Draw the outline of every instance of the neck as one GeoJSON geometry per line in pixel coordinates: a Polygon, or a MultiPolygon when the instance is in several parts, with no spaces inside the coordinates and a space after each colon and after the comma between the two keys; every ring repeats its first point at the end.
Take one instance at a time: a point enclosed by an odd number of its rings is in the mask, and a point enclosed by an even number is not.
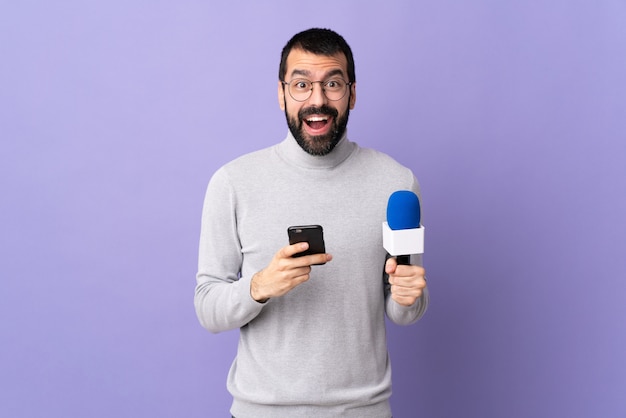
{"type": "Polygon", "coordinates": [[[347,139],[347,130],[332,151],[326,155],[322,156],[318,156],[312,155],[303,150],[289,131],[285,140],[279,144],[279,151],[282,156],[290,162],[300,167],[306,168],[319,169],[332,168],[337,166],[343,162],[350,155],[354,149],[355,145],[347,139]]]}

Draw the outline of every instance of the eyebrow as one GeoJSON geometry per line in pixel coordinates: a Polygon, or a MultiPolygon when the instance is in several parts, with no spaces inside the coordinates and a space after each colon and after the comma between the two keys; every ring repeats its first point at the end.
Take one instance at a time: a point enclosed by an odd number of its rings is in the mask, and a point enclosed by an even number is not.
{"type": "MultiPolygon", "coordinates": [[[[291,73],[291,77],[298,76],[309,77],[311,76],[311,72],[307,70],[294,69],[291,73]]],[[[339,69],[334,69],[332,70],[331,70],[325,74],[324,79],[327,79],[336,75],[341,75],[343,78],[344,74],[343,70],[339,69]]]]}

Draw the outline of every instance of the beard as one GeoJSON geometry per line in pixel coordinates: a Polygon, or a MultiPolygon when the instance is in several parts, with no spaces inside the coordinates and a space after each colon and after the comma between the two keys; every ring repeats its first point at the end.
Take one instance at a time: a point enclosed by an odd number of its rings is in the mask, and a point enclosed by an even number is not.
{"type": "Polygon", "coordinates": [[[337,119],[338,111],[330,106],[323,105],[320,107],[310,107],[301,109],[298,113],[297,118],[290,117],[285,106],[285,113],[288,126],[296,141],[304,151],[313,156],[323,156],[328,154],[332,151],[343,136],[346,130],[349,116],[349,108],[347,108],[345,113],[341,118],[337,119]],[[313,114],[318,114],[327,115],[332,117],[332,125],[330,130],[326,135],[309,136],[304,129],[305,118],[313,114]]]}

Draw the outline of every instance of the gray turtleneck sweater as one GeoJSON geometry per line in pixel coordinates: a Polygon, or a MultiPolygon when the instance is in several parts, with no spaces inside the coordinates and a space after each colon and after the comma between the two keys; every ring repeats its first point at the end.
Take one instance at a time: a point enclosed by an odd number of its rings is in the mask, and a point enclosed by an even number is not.
{"type": "MultiPolygon", "coordinates": [[[[344,137],[330,154],[322,157],[312,156],[301,149],[289,133],[284,141],[272,147],[245,155],[225,165],[214,174],[208,186],[203,210],[195,304],[199,322],[212,333],[240,328],[238,351],[229,373],[227,386],[233,397],[232,414],[238,418],[321,417],[390,417],[391,372],[387,349],[384,316],[401,325],[413,323],[423,315],[428,303],[427,291],[413,306],[404,307],[392,300],[382,278],[386,253],[382,246],[381,224],[385,219],[388,196],[396,190],[407,189],[419,193],[419,186],[411,171],[380,152],[360,147],[344,137]],[[290,225],[318,224],[323,225],[327,252],[333,255],[333,260],[323,266],[313,266],[310,279],[283,296],[259,304],[250,297],[250,278],[266,266],[279,249],[288,244],[287,229],[290,225]]],[[[412,261],[421,264],[419,256],[412,261]]]]}

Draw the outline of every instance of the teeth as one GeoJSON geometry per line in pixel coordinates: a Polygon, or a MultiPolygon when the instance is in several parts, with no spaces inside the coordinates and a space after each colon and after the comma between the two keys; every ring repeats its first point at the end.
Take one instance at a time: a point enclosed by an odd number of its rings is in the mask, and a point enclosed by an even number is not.
{"type": "Polygon", "coordinates": [[[312,122],[321,121],[325,121],[329,118],[327,117],[311,117],[306,119],[308,120],[306,121],[312,122]]]}

